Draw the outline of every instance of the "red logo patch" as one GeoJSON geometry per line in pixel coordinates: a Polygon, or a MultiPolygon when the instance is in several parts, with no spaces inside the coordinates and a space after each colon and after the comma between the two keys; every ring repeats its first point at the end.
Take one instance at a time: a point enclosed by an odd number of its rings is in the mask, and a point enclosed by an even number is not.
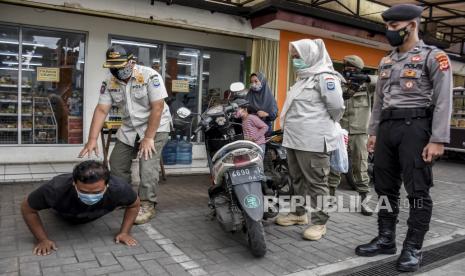
{"type": "Polygon", "coordinates": [[[439,68],[441,71],[445,71],[449,69],[450,68],[448,56],[443,52],[439,53],[435,56],[436,61],[439,62],[439,68]]]}

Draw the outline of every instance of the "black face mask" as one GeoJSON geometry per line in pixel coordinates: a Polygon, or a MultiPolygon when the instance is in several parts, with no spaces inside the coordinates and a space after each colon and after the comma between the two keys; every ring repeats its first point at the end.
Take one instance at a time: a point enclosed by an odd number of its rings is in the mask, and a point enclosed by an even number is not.
{"type": "Polygon", "coordinates": [[[391,46],[395,47],[399,46],[403,44],[405,38],[409,33],[407,30],[407,26],[397,31],[387,30],[385,35],[389,42],[391,46]]]}

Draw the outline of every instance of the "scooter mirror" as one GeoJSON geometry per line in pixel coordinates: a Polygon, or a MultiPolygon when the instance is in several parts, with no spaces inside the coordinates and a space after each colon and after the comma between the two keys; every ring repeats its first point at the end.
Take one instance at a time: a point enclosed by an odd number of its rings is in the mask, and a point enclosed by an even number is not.
{"type": "Polygon", "coordinates": [[[180,108],[176,111],[176,112],[179,117],[183,119],[184,119],[190,116],[192,113],[188,108],[182,107],[180,108]]]}
{"type": "Polygon", "coordinates": [[[239,92],[244,90],[245,88],[244,84],[241,82],[235,82],[230,85],[230,91],[233,92],[239,92]]]}

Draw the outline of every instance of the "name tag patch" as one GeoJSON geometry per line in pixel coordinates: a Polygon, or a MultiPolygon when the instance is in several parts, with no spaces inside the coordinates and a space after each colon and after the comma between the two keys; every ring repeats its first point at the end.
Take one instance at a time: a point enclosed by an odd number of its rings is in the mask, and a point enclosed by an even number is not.
{"type": "Polygon", "coordinates": [[[404,68],[413,69],[422,70],[423,66],[423,64],[421,63],[416,64],[410,63],[408,63],[404,65],[404,68]]]}
{"type": "Polygon", "coordinates": [[[409,70],[405,70],[403,73],[402,77],[413,78],[415,78],[417,76],[417,72],[414,70],[413,70],[407,69],[409,70]]]}

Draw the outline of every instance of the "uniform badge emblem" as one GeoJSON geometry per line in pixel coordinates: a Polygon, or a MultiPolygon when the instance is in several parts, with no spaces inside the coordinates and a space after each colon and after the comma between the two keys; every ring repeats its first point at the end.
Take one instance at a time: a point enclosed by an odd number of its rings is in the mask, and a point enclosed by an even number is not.
{"type": "Polygon", "coordinates": [[[408,89],[412,89],[414,86],[414,82],[412,81],[408,81],[405,83],[405,87],[408,89]]]}
{"type": "Polygon", "coordinates": [[[417,76],[415,75],[417,75],[415,70],[405,70],[403,74],[403,77],[413,78],[417,76]]]}
{"type": "Polygon", "coordinates": [[[448,56],[443,52],[436,54],[435,58],[439,64],[439,68],[441,71],[445,71],[449,69],[450,68],[448,56]]]}
{"type": "Polygon", "coordinates": [[[144,78],[142,74],[138,72],[136,75],[136,79],[137,83],[144,83],[144,78]]]}
{"type": "Polygon", "coordinates": [[[115,59],[121,57],[121,54],[120,53],[115,51],[116,52],[110,52],[108,56],[110,58],[115,59]]]}
{"type": "Polygon", "coordinates": [[[160,86],[160,81],[157,75],[156,74],[153,78],[152,82],[154,87],[156,88],[160,86]]]}
{"type": "Polygon", "coordinates": [[[330,81],[326,82],[327,89],[329,90],[333,90],[335,89],[335,85],[334,81],[330,81]]]}
{"type": "Polygon", "coordinates": [[[102,82],[102,84],[100,90],[100,94],[104,94],[106,89],[107,84],[105,83],[107,82],[102,82]]]}
{"type": "Polygon", "coordinates": [[[380,77],[383,79],[389,78],[390,76],[390,71],[388,70],[382,70],[380,74],[380,77]]]}
{"type": "Polygon", "coordinates": [[[420,62],[422,60],[421,55],[416,55],[412,57],[411,60],[413,62],[420,62]]]}

